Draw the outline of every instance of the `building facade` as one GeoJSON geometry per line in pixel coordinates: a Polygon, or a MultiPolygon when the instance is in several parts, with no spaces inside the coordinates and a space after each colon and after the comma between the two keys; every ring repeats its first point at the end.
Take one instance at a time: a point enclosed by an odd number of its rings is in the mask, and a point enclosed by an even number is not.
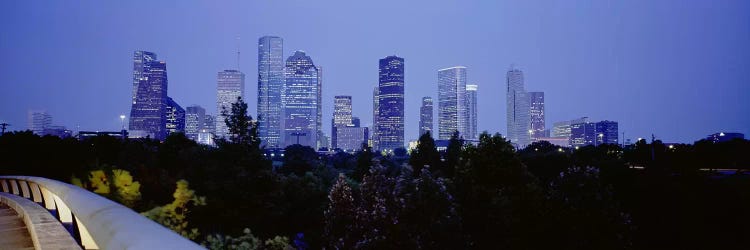
{"type": "Polygon", "coordinates": [[[532,141],[535,141],[539,138],[549,136],[545,134],[545,111],[544,96],[544,92],[528,92],[529,97],[530,109],[530,124],[532,132],[532,141]]]}
{"type": "Polygon", "coordinates": [[[520,149],[526,146],[530,143],[531,134],[529,98],[524,88],[524,78],[522,70],[511,68],[506,75],[507,90],[506,94],[507,106],[507,138],[520,149]]]}
{"type": "Polygon", "coordinates": [[[366,144],[368,140],[368,127],[360,127],[352,125],[350,126],[338,127],[336,128],[337,140],[337,144],[334,148],[344,151],[348,152],[352,152],[357,151],[361,149],[363,144],[366,144]]]}
{"type": "Polygon", "coordinates": [[[169,96],[167,99],[167,108],[165,129],[167,132],[167,134],[176,133],[185,133],[185,126],[186,120],[185,122],[186,111],[177,103],[169,96]]]}
{"type": "Polygon", "coordinates": [[[478,139],[478,128],[477,130],[478,122],[477,97],[478,85],[470,84],[466,86],[467,106],[467,116],[468,122],[467,128],[466,139],[478,139]]]}
{"type": "Polygon", "coordinates": [[[373,119],[371,132],[371,137],[369,146],[376,150],[379,148],[378,145],[378,132],[379,106],[379,86],[375,86],[373,90],[373,116],[372,114],[373,119]]]}
{"type": "Polygon", "coordinates": [[[167,134],[166,130],[167,92],[168,85],[166,63],[163,61],[157,61],[154,53],[142,51],[135,51],[134,69],[134,85],[137,89],[135,95],[131,108],[129,125],[130,135],[133,137],[150,137],[159,140],[163,140],[167,134]],[[135,84],[136,79],[139,83],[135,84]]]}
{"type": "Polygon", "coordinates": [[[404,74],[405,70],[404,59],[396,56],[389,56],[379,60],[378,108],[377,121],[377,149],[383,151],[389,152],[395,149],[404,147],[404,74]]]}
{"type": "Polygon", "coordinates": [[[195,106],[190,106],[186,107],[185,120],[185,135],[190,139],[196,141],[198,140],[198,135],[204,127],[205,115],[206,117],[205,109],[197,105],[193,105],[195,106]]]}
{"type": "Polygon", "coordinates": [[[259,39],[258,46],[258,100],[257,109],[258,133],[263,145],[269,148],[279,148],[281,141],[281,130],[282,114],[281,99],[284,82],[283,38],[274,36],[264,36],[259,39]]]}
{"type": "Polygon", "coordinates": [[[466,137],[468,124],[468,119],[466,91],[466,68],[462,66],[452,67],[438,70],[438,139],[445,140],[449,139],[457,130],[462,137],[466,137]]]}
{"type": "Polygon", "coordinates": [[[429,131],[434,138],[433,129],[433,99],[430,97],[422,97],[422,104],[420,108],[419,136],[422,136],[429,131]]]}
{"type": "Polygon", "coordinates": [[[618,129],[618,122],[605,120],[596,123],[596,133],[597,145],[604,144],[619,144],[618,129]]]}
{"type": "Polygon", "coordinates": [[[231,113],[232,104],[236,102],[241,97],[244,101],[245,79],[245,74],[237,70],[225,70],[217,73],[217,109],[218,119],[216,119],[216,138],[229,137],[229,130],[224,120],[225,119],[224,112],[226,111],[227,114],[231,113]]]}
{"type": "Polygon", "coordinates": [[[567,138],[569,141],[571,134],[571,125],[574,124],[584,123],[588,122],[588,117],[582,117],[580,118],[566,121],[556,122],[553,125],[552,133],[552,137],[557,138],[567,138]]]}
{"type": "Polygon", "coordinates": [[[323,74],[323,70],[321,65],[317,65],[317,84],[318,82],[317,89],[317,119],[316,117],[318,131],[317,132],[317,149],[325,147],[329,147],[328,143],[328,139],[323,131],[322,116],[322,96],[323,74]]]}
{"type": "Polygon", "coordinates": [[[28,129],[32,131],[34,134],[42,136],[45,134],[45,130],[52,127],[52,117],[45,111],[28,111],[28,129]]]}
{"type": "Polygon", "coordinates": [[[352,107],[352,100],[351,96],[334,96],[334,110],[332,124],[331,132],[332,138],[332,148],[338,148],[338,136],[337,134],[338,128],[345,127],[353,126],[352,107]]]}
{"type": "Polygon", "coordinates": [[[580,147],[590,145],[594,145],[596,142],[596,123],[588,122],[582,123],[570,124],[571,133],[570,138],[570,145],[573,147],[580,147]]]}
{"type": "Polygon", "coordinates": [[[319,130],[317,126],[318,108],[318,82],[318,71],[311,58],[302,51],[296,51],[293,55],[288,58],[286,62],[285,73],[285,82],[282,92],[283,118],[282,147],[297,144],[316,148],[318,143],[317,137],[319,130]]]}

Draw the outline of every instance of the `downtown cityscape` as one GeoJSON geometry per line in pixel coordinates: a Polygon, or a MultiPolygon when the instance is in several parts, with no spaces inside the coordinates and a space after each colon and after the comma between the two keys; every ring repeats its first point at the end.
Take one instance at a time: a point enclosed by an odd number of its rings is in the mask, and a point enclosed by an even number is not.
{"type": "Polygon", "coordinates": [[[33,1],[0,3],[0,228],[0,249],[588,249],[745,249],[750,201],[750,103],[744,95],[750,91],[750,4],[739,1],[652,2],[642,1],[515,1],[471,2],[449,1],[308,2],[300,1],[248,2],[53,2],[33,1]]]}

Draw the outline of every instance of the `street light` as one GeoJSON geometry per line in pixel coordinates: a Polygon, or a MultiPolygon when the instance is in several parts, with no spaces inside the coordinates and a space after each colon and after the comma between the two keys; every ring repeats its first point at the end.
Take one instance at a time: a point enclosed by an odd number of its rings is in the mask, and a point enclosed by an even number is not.
{"type": "Polygon", "coordinates": [[[596,141],[599,142],[599,140],[602,140],[602,144],[603,142],[603,133],[599,133],[601,134],[598,134],[599,139],[596,141]]]}
{"type": "Polygon", "coordinates": [[[122,114],[118,117],[120,117],[122,126],[122,130],[125,130],[124,124],[124,120],[126,116],[123,114],[122,114]]]}

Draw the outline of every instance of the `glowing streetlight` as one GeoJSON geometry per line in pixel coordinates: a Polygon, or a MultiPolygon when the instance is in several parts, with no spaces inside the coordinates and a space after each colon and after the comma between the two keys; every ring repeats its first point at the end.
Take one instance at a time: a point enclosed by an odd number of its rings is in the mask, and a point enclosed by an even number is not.
{"type": "Polygon", "coordinates": [[[120,117],[122,126],[122,130],[125,130],[124,123],[124,119],[127,117],[123,114],[122,114],[118,117],[120,117]]]}

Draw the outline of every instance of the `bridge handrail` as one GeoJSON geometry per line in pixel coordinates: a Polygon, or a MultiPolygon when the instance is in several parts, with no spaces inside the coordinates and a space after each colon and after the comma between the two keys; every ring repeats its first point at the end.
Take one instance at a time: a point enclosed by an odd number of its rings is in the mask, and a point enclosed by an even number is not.
{"type": "Polygon", "coordinates": [[[183,237],[169,229],[149,219],[122,205],[77,186],[46,178],[25,176],[0,176],[3,191],[25,197],[41,204],[48,209],[57,210],[59,219],[64,223],[73,223],[77,226],[80,236],[81,244],[87,249],[205,249],[199,245],[183,237]]]}

